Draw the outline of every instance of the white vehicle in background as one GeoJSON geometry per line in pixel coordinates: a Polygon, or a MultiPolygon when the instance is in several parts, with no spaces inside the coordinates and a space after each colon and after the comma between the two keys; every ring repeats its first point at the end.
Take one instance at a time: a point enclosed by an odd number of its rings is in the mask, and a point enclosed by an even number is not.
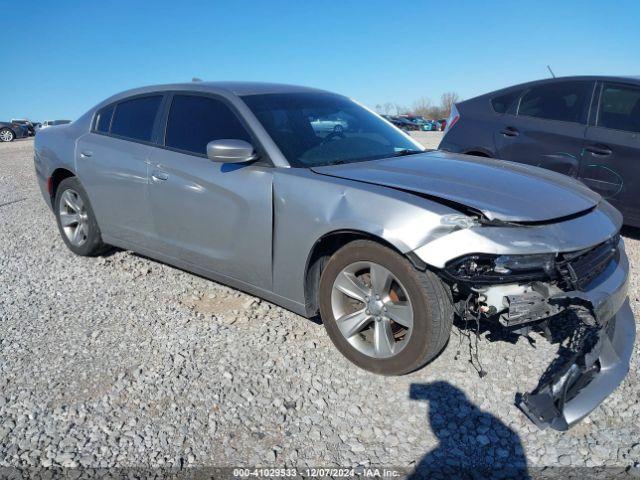
{"type": "Polygon", "coordinates": [[[315,133],[331,133],[342,134],[348,127],[347,121],[335,116],[330,116],[326,117],[321,117],[315,118],[310,121],[310,124],[315,133]]]}
{"type": "Polygon", "coordinates": [[[40,128],[40,129],[44,129],[52,126],[68,124],[71,123],[71,120],[48,120],[44,122],[43,122],[40,128]]]}

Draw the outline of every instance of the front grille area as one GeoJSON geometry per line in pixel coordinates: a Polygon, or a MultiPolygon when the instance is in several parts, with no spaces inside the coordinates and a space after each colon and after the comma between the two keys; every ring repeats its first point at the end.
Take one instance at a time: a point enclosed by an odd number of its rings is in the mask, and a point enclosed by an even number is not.
{"type": "Polygon", "coordinates": [[[584,290],[590,282],[604,271],[612,260],[618,256],[618,250],[619,234],[611,239],[594,247],[576,252],[561,254],[556,262],[556,266],[559,277],[559,286],[564,290],[584,290]]]}

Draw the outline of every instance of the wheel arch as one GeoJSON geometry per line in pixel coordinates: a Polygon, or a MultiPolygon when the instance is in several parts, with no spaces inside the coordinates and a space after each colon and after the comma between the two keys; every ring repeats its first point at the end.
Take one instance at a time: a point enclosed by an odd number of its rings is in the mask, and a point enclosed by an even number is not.
{"type": "Polygon", "coordinates": [[[59,167],[54,170],[49,178],[48,183],[48,191],[51,198],[51,204],[53,205],[55,198],[57,190],[61,182],[67,178],[76,177],[75,173],[65,168],[59,167]]]}
{"type": "Polygon", "coordinates": [[[314,244],[308,256],[305,268],[304,285],[305,304],[307,315],[310,317],[314,316],[319,312],[318,295],[320,277],[327,260],[342,247],[351,242],[358,240],[369,240],[389,248],[395,252],[408,258],[417,269],[424,270],[426,266],[418,257],[410,253],[406,254],[402,252],[399,248],[387,240],[383,238],[362,230],[350,229],[341,229],[326,233],[319,238],[314,244]]]}
{"type": "Polygon", "coordinates": [[[472,148],[464,151],[463,154],[489,158],[494,158],[494,157],[493,153],[486,149],[481,147],[475,147],[477,148],[472,148]]]}

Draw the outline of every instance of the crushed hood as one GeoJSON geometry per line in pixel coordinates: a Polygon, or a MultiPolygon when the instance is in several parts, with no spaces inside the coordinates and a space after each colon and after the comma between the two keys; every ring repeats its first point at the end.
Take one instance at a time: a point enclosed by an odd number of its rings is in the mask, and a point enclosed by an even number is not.
{"type": "Polygon", "coordinates": [[[317,167],[311,168],[315,173],[399,189],[438,198],[478,210],[489,219],[516,222],[542,222],[572,215],[591,209],[600,202],[600,196],[575,180],[557,173],[539,168],[506,161],[436,151],[419,154],[349,164],[317,167]]]}

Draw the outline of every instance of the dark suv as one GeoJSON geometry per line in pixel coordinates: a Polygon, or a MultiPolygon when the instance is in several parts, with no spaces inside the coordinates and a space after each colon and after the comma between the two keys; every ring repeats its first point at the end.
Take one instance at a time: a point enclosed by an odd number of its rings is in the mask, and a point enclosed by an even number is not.
{"type": "Polygon", "coordinates": [[[527,83],[486,94],[457,104],[453,109],[440,149],[449,151],[504,159],[546,168],[577,178],[604,197],[622,212],[626,223],[640,228],[640,133],[640,77],[622,77],[584,76],[558,78],[527,83]]]}

